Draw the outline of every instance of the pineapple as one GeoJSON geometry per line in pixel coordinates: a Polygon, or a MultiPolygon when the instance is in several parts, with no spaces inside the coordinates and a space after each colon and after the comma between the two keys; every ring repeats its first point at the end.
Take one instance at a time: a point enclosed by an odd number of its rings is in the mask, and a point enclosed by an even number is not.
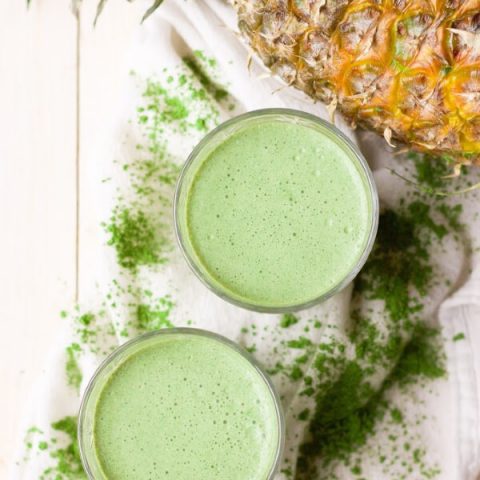
{"type": "MultiPolygon", "coordinates": [[[[380,132],[388,142],[397,141],[419,151],[452,157],[460,163],[480,163],[480,0],[232,0],[238,15],[240,29],[254,50],[268,67],[290,85],[327,104],[332,113],[338,108],[351,123],[380,132]]],[[[160,6],[163,0],[154,0],[144,19],[160,6]]],[[[107,0],[100,0],[98,10],[99,14],[107,0]]]]}
{"type": "Polygon", "coordinates": [[[240,28],[265,64],[289,84],[341,111],[351,122],[383,134],[389,143],[394,139],[421,151],[480,160],[480,0],[235,0],[240,28]]]}

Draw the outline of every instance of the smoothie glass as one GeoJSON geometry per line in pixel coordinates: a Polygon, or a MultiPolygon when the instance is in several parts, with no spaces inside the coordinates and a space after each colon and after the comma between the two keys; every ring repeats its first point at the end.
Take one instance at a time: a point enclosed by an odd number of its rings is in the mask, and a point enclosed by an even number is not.
{"type": "Polygon", "coordinates": [[[100,366],[90,381],[82,400],[79,416],[78,434],[80,451],[82,462],[89,479],[94,480],[114,480],[106,477],[96,452],[94,433],[94,428],[97,404],[105,386],[110,381],[112,373],[126,360],[136,353],[165,340],[179,338],[204,338],[214,342],[238,355],[242,361],[246,360],[250,366],[249,369],[258,374],[259,383],[265,386],[274,407],[275,423],[275,437],[273,437],[276,447],[273,457],[267,465],[269,472],[264,480],[271,480],[278,470],[284,446],[285,436],[285,427],[283,413],[279,397],[271,381],[266,373],[250,354],[244,350],[240,346],[226,338],[212,332],[193,328],[170,328],[145,334],[127,342],[114,351],[100,366]]]}
{"type": "Polygon", "coordinates": [[[366,161],[356,146],[339,130],[331,124],[313,115],[290,109],[266,109],[251,112],[232,119],[222,124],[210,133],[196,146],[185,163],[177,184],[174,203],[174,211],[176,234],[179,245],[189,266],[201,281],[216,294],[225,300],[238,306],[255,311],[269,313],[284,313],[308,308],[325,300],[341,290],[354,279],[364,264],[372,248],[377,230],[379,213],[378,196],[371,172],[366,161]],[[344,153],[349,159],[362,184],[368,203],[368,226],[366,226],[364,240],[361,247],[361,254],[355,258],[355,265],[331,287],[304,302],[285,305],[263,305],[237,295],[223,286],[208,270],[201,260],[190,240],[187,207],[191,188],[195,181],[197,175],[208,156],[233,135],[250,126],[260,125],[269,121],[280,122],[307,127],[313,129],[344,153]]]}

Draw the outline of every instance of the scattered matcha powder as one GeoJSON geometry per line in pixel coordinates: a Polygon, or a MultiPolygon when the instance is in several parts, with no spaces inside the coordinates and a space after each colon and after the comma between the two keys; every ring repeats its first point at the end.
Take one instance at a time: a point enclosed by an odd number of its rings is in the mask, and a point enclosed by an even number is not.
{"type": "Polygon", "coordinates": [[[170,299],[170,297],[165,297],[158,300],[157,305],[153,307],[147,304],[139,304],[136,309],[136,325],[139,331],[153,331],[168,327],[173,327],[172,322],[168,319],[174,304],[170,299]]]}
{"type": "Polygon", "coordinates": [[[137,154],[132,161],[122,165],[122,169],[128,180],[129,188],[118,192],[118,200],[110,219],[104,226],[109,238],[107,243],[115,248],[119,265],[133,273],[137,273],[138,269],[145,266],[152,267],[165,263],[173,246],[173,231],[171,215],[171,205],[175,184],[180,168],[188,152],[177,155],[171,147],[185,144],[191,147],[220,122],[220,108],[230,109],[236,107],[229,93],[217,82],[216,61],[197,50],[192,56],[186,57],[174,71],[164,71],[160,79],[151,78],[146,81],[142,97],[142,104],[138,107],[136,120],[142,140],[136,147],[137,154]]]}
{"type": "Polygon", "coordinates": [[[66,349],[67,360],[65,366],[67,381],[68,385],[74,388],[79,391],[83,376],[80,368],[78,362],[78,358],[81,348],[79,344],[74,342],[75,343],[70,344],[66,349]]]}
{"type": "Polygon", "coordinates": [[[38,446],[41,451],[48,451],[50,456],[54,462],[52,466],[44,470],[40,476],[40,480],[86,480],[87,478],[82,465],[77,437],[77,418],[68,416],[56,422],[51,425],[52,429],[64,435],[62,439],[52,438],[49,442],[45,441],[40,442],[38,446]]]}
{"type": "Polygon", "coordinates": [[[298,323],[299,319],[295,315],[290,313],[291,314],[284,314],[281,319],[280,322],[280,326],[283,328],[287,328],[298,323]]]}
{"type": "Polygon", "coordinates": [[[110,236],[108,244],[116,248],[117,256],[117,260],[119,265],[130,270],[135,271],[139,266],[160,264],[166,261],[164,254],[169,242],[166,237],[162,234],[162,226],[157,222],[153,222],[151,217],[147,217],[143,211],[139,210],[123,208],[115,211],[111,219],[111,223],[105,227],[110,236]]]}
{"type": "MultiPolygon", "coordinates": [[[[461,207],[434,201],[418,193],[408,201],[404,200],[398,209],[384,211],[381,216],[377,240],[370,257],[355,283],[351,327],[348,340],[354,347],[354,353],[350,354],[344,341],[332,335],[329,340],[316,346],[312,366],[317,375],[312,384],[310,375],[302,394],[314,398],[316,407],[311,417],[308,440],[303,444],[297,466],[297,478],[306,480],[316,476],[330,480],[336,479],[335,466],[354,464],[349,471],[357,478],[361,478],[361,449],[377,431],[381,424],[383,429],[388,419],[400,429],[400,434],[387,435],[391,444],[389,455],[379,455],[397,478],[410,478],[414,469],[421,478],[434,478],[439,472],[438,468],[428,466],[420,449],[415,449],[415,458],[407,460],[395,452],[400,438],[408,438],[408,421],[399,407],[391,404],[388,393],[393,389],[408,389],[409,385],[426,385],[428,381],[445,376],[444,355],[438,329],[426,325],[422,316],[423,300],[435,282],[434,266],[429,254],[431,245],[439,244],[447,234],[454,234],[462,228],[460,221],[461,207]],[[371,318],[372,311],[361,309],[367,299],[382,301],[385,309],[384,322],[381,331],[371,318]],[[380,386],[375,386],[375,376],[382,371],[388,372],[386,378],[380,386]]],[[[422,161],[418,171],[418,182],[429,182],[432,187],[440,186],[431,175],[438,175],[438,169],[422,161]]],[[[301,338],[287,343],[289,348],[308,347],[301,338]]]]}
{"type": "Polygon", "coordinates": [[[464,340],[466,338],[464,333],[462,332],[460,332],[454,335],[452,340],[455,342],[462,340],[464,340]]]}

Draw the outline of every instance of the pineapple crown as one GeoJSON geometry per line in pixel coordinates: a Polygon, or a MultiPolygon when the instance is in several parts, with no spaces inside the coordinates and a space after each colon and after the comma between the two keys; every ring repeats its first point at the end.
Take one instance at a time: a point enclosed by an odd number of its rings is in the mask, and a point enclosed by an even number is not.
{"type": "MultiPolygon", "coordinates": [[[[143,17],[142,22],[146,20],[163,2],[163,0],[154,0],[152,5],[148,8],[143,17]]],[[[96,15],[94,21],[95,25],[104,8],[108,0],[99,0],[97,8],[96,15]]],[[[71,8],[74,14],[77,13],[80,6],[82,0],[71,0],[71,8]]],[[[30,5],[32,0],[26,0],[27,6],[28,8],[30,5]]],[[[126,0],[131,3],[136,0],[126,0]]]]}

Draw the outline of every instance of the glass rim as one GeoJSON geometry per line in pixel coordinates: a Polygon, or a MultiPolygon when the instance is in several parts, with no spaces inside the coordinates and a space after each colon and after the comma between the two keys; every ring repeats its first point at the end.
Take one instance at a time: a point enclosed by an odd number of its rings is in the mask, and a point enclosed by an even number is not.
{"type": "Polygon", "coordinates": [[[326,300],[342,290],[355,278],[365,263],[373,247],[378,228],[379,216],[379,198],[372,172],[365,158],[360,150],[344,133],[331,123],[312,114],[299,110],[287,108],[267,108],[254,110],[234,117],[220,124],[205,136],[194,148],[187,158],[182,168],[176,183],[173,206],[174,226],[176,239],[184,258],[191,269],[197,277],[208,289],[227,302],[245,309],[261,313],[279,314],[300,311],[314,306],[326,300]],[[371,211],[372,219],[368,236],[362,253],[354,266],[342,280],[327,291],[312,299],[301,303],[279,307],[259,305],[243,299],[236,298],[221,289],[211,282],[198,266],[196,261],[189,254],[179,224],[179,204],[185,178],[187,173],[203,150],[217,135],[230,126],[259,117],[266,117],[272,115],[290,117],[309,121],[324,128],[336,136],[354,155],[365,176],[367,186],[371,199],[371,211]]]}
{"type": "Polygon", "coordinates": [[[84,425],[90,398],[94,388],[101,379],[101,375],[110,364],[135,346],[155,337],[179,334],[204,337],[221,343],[234,350],[250,363],[266,385],[273,401],[275,408],[278,431],[278,441],[274,458],[268,476],[265,480],[272,480],[279,470],[285,445],[285,419],[280,397],[270,377],[266,371],[252,355],[237,343],[224,336],[208,330],[190,327],[171,327],[142,334],[126,342],[118,347],[101,362],[90,379],[81,400],[78,417],[77,435],[81,461],[86,474],[89,480],[106,480],[95,478],[86,452],[88,448],[92,449],[92,443],[87,441],[84,425]]]}

